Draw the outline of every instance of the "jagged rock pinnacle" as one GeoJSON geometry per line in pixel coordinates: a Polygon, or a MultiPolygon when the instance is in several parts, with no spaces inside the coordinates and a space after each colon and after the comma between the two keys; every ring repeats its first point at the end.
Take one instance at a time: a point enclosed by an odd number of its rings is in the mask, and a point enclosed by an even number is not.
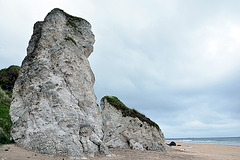
{"type": "Polygon", "coordinates": [[[45,17],[44,21],[37,22],[34,26],[34,30],[27,49],[27,55],[22,64],[19,75],[14,87],[13,94],[13,99],[10,110],[10,114],[13,124],[11,132],[12,138],[18,145],[23,147],[28,150],[52,155],[59,154],[73,157],[82,158],[86,155],[93,156],[96,152],[100,152],[104,154],[110,154],[107,148],[101,140],[103,136],[102,129],[101,115],[96,102],[96,97],[93,88],[95,79],[87,58],[93,52],[94,36],[91,30],[91,24],[82,18],[72,16],[59,9],[54,9],[45,17]]]}

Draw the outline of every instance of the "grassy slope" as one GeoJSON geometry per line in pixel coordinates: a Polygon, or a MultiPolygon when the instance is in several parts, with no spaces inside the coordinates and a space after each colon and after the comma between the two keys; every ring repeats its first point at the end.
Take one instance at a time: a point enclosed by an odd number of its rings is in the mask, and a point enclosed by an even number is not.
{"type": "Polygon", "coordinates": [[[12,124],[11,119],[9,115],[9,112],[11,100],[7,94],[3,91],[1,87],[0,88],[0,144],[6,144],[13,143],[10,140],[10,131],[12,124]]]}
{"type": "Polygon", "coordinates": [[[122,111],[122,114],[124,117],[129,116],[134,118],[136,117],[143,122],[145,122],[149,124],[150,126],[154,126],[155,127],[159,130],[160,130],[159,126],[154,122],[152,121],[144,115],[140,113],[136,110],[135,109],[131,109],[124,105],[117,97],[113,96],[107,96],[103,97],[103,99],[107,99],[108,103],[109,103],[117,109],[122,111]]]}
{"type": "Polygon", "coordinates": [[[11,119],[9,115],[9,110],[10,108],[12,91],[14,86],[14,84],[18,76],[20,68],[19,66],[10,66],[9,68],[5,68],[0,70],[0,144],[8,144],[13,142],[11,141],[10,140],[10,131],[12,124],[11,119]]]}

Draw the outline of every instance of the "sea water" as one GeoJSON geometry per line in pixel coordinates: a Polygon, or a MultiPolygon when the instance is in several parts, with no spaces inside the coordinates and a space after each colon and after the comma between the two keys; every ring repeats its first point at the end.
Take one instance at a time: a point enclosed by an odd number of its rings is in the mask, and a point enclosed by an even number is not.
{"type": "Polygon", "coordinates": [[[240,145],[240,137],[215,137],[213,138],[166,138],[166,141],[184,142],[187,143],[197,143],[208,144],[212,144],[229,145],[240,145]]]}

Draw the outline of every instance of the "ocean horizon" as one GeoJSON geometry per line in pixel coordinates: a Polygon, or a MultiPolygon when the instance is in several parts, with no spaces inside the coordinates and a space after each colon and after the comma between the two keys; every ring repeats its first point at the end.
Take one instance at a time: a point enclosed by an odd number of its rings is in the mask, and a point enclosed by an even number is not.
{"type": "Polygon", "coordinates": [[[192,143],[209,144],[226,145],[240,145],[240,137],[206,137],[204,138],[165,138],[166,141],[183,142],[188,143],[192,143]]]}

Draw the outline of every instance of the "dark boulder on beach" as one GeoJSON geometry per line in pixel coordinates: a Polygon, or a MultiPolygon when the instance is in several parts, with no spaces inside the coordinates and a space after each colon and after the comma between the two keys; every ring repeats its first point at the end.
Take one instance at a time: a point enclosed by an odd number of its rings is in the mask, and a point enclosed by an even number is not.
{"type": "Polygon", "coordinates": [[[170,146],[176,146],[176,144],[173,140],[169,145],[170,146]]]}

